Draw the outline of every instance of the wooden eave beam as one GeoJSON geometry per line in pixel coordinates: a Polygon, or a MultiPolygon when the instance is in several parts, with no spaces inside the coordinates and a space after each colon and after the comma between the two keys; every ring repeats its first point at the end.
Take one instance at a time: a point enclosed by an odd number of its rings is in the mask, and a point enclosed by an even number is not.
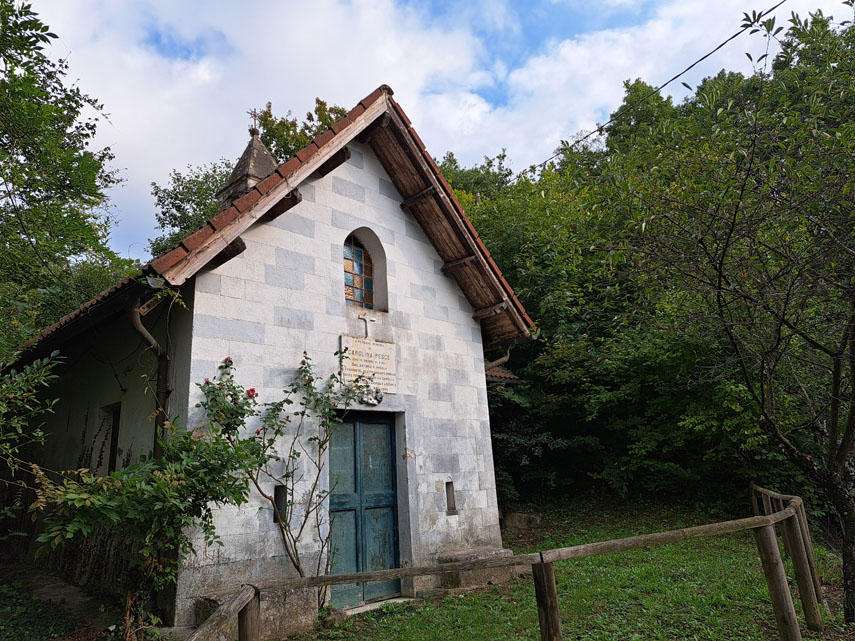
{"type": "Polygon", "coordinates": [[[513,305],[509,305],[506,296],[506,291],[481,251],[441,183],[430,166],[404,123],[395,111],[389,111],[391,122],[390,129],[412,163],[416,171],[423,179],[427,187],[434,187],[436,191],[432,200],[438,207],[444,218],[460,240],[464,252],[477,257],[478,271],[483,275],[487,285],[504,304],[504,308],[498,312],[507,311],[513,323],[524,335],[528,335],[528,327],[523,318],[513,305]]]}
{"type": "MultiPolygon", "coordinates": [[[[412,197],[416,197],[433,187],[434,202],[438,203],[440,212],[450,228],[455,234],[465,252],[471,254],[476,254],[477,250],[469,235],[455,215],[454,208],[436,176],[408,131],[406,126],[395,113],[391,112],[391,131],[425,185],[424,189],[412,197]]],[[[496,289],[496,293],[500,294],[500,289],[496,289]]]]}
{"type": "Polygon", "coordinates": [[[358,135],[356,139],[358,143],[366,144],[370,144],[379,130],[389,126],[390,122],[390,117],[388,111],[382,115],[369,127],[358,135]]]}
{"type": "Polygon", "coordinates": [[[388,100],[384,98],[375,101],[346,127],[269,192],[258,200],[251,208],[208,239],[195,250],[191,252],[180,261],[160,274],[173,286],[181,285],[211,260],[248,228],[271,210],[284,198],[314,172],[388,109],[388,100]]]}
{"type": "Polygon", "coordinates": [[[491,306],[475,310],[472,316],[474,320],[480,320],[504,312],[508,307],[508,302],[504,299],[503,301],[491,306]]]}
{"type": "Polygon", "coordinates": [[[317,173],[322,177],[326,176],[342,164],[348,161],[351,157],[351,152],[348,147],[344,147],[341,149],[322,165],[318,168],[317,173]]]}
{"type": "Polygon", "coordinates": [[[247,247],[242,238],[237,237],[213,258],[211,262],[217,266],[221,265],[229,261],[245,251],[247,247]]]}
{"type": "Polygon", "coordinates": [[[437,192],[436,187],[430,184],[427,188],[416,194],[404,200],[399,206],[403,209],[409,209],[425,200],[434,196],[437,192]]]}
{"type": "Polygon", "coordinates": [[[465,256],[465,257],[445,262],[441,268],[442,273],[447,275],[452,274],[466,268],[471,265],[475,264],[477,258],[475,255],[465,256]]]}
{"type": "Polygon", "coordinates": [[[295,189],[290,192],[270,209],[268,212],[268,220],[273,220],[290,209],[298,204],[302,201],[302,193],[297,189],[295,189]]]}
{"type": "Polygon", "coordinates": [[[139,308],[139,312],[142,317],[146,315],[159,305],[163,298],[152,296],[145,301],[145,302],[141,304],[139,308]]]}

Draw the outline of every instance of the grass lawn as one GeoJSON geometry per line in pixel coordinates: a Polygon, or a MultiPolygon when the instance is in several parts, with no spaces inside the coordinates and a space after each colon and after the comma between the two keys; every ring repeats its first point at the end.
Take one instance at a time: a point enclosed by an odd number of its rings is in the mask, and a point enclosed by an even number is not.
{"type": "MultiPolygon", "coordinates": [[[[777,638],[772,610],[752,535],[746,532],[557,563],[555,569],[565,639],[581,641],[629,641],[642,640],[684,641],[771,641],[777,638]]],[[[404,604],[392,604],[316,633],[294,637],[294,641],[352,640],[393,641],[464,641],[515,639],[540,640],[537,612],[531,577],[523,577],[512,583],[404,604]]],[[[539,529],[505,534],[505,546],[521,553],[691,526],[728,519],[728,515],[711,513],[707,509],[609,504],[601,501],[581,500],[529,510],[544,515],[539,529]]],[[[0,580],[0,641],[46,641],[76,629],[76,621],[56,605],[40,601],[16,585],[0,580]]],[[[816,552],[827,599],[833,612],[840,612],[840,558],[817,545],[816,552]]],[[[855,640],[855,628],[845,628],[839,616],[830,619],[823,634],[808,633],[802,625],[805,640],[855,640]]],[[[92,628],[67,637],[67,641],[90,641],[100,635],[92,628]]]]}
{"type": "MultiPolygon", "coordinates": [[[[777,640],[772,608],[751,532],[745,532],[590,558],[556,563],[555,568],[565,638],[582,641],[683,640],[777,640]]],[[[540,640],[533,584],[525,577],[512,584],[404,605],[391,605],[299,639],[368,639],[379,641],[459,641],[514,639],[540,640]]],[[[505,545],[520,553],[697,525],[728,518],[724,515],[678,508],[611,506],[580,501],[546,509],[543,525],[536,531],[506,535],[505,545]]],[[[840,577],[839,558],[817,546],[818,565],[833,609],[840,577]]],[[[804,631],[805,639],[855,639],[855,630],[846,630],[838,618],[829,621],[828,629],[821,635],[804,631]]]]}

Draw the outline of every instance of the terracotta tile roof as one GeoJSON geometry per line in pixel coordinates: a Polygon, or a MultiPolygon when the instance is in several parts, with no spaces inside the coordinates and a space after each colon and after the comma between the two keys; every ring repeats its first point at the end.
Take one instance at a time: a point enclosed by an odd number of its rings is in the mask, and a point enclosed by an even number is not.
{"type": "MultiPolygon", "coordinates": [[[[299,184],[289,185],[288,181],[303,165],[316,162],[315,157],[326,148],[341,147],[358,133],[351,132],[348,140],[339,143],[338,137],[379,100],[384,99],[404,125],[443,191],[489,269],[500,284],[505,297],[521,320],[513,334],[519,338],[527,338],[532,322],[483,243],[430,155],[401,107],[392,97],[393,91],[386,85],[381,85],[353,108],[341,119],[273,171],[229,207],[218,213],[171,248],[147,263],[143,268],[143,273],[160,275],[173,285],[179,285],[207,263],[197,264],[177,282],[170,281],[168,273],[184,261],[191,261],[200,252],[214,245],[227,230],[233,230],[235,225],[251,225],[257,218],[252,217],[253,211],[261,201],[269,203],[273,190],[282,189],[282,182],[288,190],[282,192],[282,197],[289,195],[299,184]]],[[[100,305],[120,291],[134,284],[134,279],[125,278],[116,285],[49,327],[26,345],[31,348],[66,325],[92,307],[100,305]]],[[[374,123],[364,123],[363,129],[374,123]]]]}
{"type": "Polygon", "coordinates": [[[495,367],[485,371],[486,378],[490,381],[501,382],[517,381],[521,380],[517,376],[505,369],[499,366],[500,367],[495,367]]]}
{"type": "Polygon", "coordinates": [[[112,287],[102,292],[97,296],[83,304],[75,310],[61,318],[51,325],[43,329],[40,333],[29,340],[20,347],[21,352],[30,352],[40,345],[47,339],[66,327],[84,318],[97,307],[102,306],[138,284],[134,277],[124,277],[112,287]]]}
{"type": "Polygon", "coordinates": [[[151,271],[162,274],[180,262],[191,252],[195,250],[212,235],[235,220],[249,209],[262,197],[266,195],[294,173],[300,166],[307,162],[323,147],[329,143],[371,105],[383,96],[386,91],[391,95],[392,91],[388,86],[382,85],[363,100],[330,128],[318,135],[315,139],[278,167],[246,194],[234,202],[232,206],[218,213],[198,229],[179,242],[175,247],[152,259],[147,266],[151,271]]]}
{"type": "Polygon", "coordinates": [[[441,185],[459,213],[464,223],[476,241],[479,248],[483,253],[497,277],[508,293],[509,297],[525,320],[528,326],[534,325],[532,320],[528,316],[520,301],[516,298],[513,289],[505,279],[501,271],[493,259],[465,212],[456,199],[451,188],[415,130],[410,120],[397,102],[390,97],[389,102],[408,126],[409,131],[420,148],[426,160],[433,169],[441,185]]]}

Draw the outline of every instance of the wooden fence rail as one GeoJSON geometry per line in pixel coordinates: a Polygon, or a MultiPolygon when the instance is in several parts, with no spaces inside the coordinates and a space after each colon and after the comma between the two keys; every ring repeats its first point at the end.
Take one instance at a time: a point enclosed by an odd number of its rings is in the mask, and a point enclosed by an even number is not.
{"type": "Polygon", "coordinates": [[[813,630],[821,630],[823,625],[819,604],[823,602],[820,584],[803,502],[799,497],[779,494],[752,484],[750,488],[751,503],[756,516],[705,525],[549,550],[534,553],[462,562],[447,563],[436,566],[401,568],[346,574],[299,578],[255,585],[243,585],[234,596],[222,604],[186,641],[221,641],[223,630],[238,617],[239,641],[261,641],[259,595],[264,590],[284,590],[442,574],[448,572],[512,566],[532,566],[542,641],[563,641],[558,597],[553,562],[588,557],[697,538],[748,530],[753,531],[774,610],[780,641],[801,641],[801,635],[777,542],[775,527],[779,524],[786,553],[791,557],[807,626],[813,630]]]}

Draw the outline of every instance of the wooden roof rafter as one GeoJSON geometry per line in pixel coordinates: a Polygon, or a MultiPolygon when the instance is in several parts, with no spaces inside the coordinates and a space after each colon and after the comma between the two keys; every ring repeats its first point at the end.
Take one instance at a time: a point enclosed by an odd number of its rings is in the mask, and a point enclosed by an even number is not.
{"type": "Polygon", "coordinates": [[[496,313],[475,318],[496,326],[498,333],[511,337],[528,336],[528,328],[531,323],[509,286],[491,267],[495,265],[430,157],[396,104],[390,97],[393,108],[382,132],[376,130],[369,143],[405,200],[401,206],[411,212],[420,224],[449,269],[443,272],[452,274],[476,309],[495,309],[496,313]],[[500,331],[501,320],[492,317],[501,314],[511,325],[500,331]],[[481,290],[482,296],[473,296],[475,288],[481,290]],[[404,157],[408,161],[409,169],[404,162],[404,157]],[[510,303],[512,298],[516,305],[510,303]]]}

